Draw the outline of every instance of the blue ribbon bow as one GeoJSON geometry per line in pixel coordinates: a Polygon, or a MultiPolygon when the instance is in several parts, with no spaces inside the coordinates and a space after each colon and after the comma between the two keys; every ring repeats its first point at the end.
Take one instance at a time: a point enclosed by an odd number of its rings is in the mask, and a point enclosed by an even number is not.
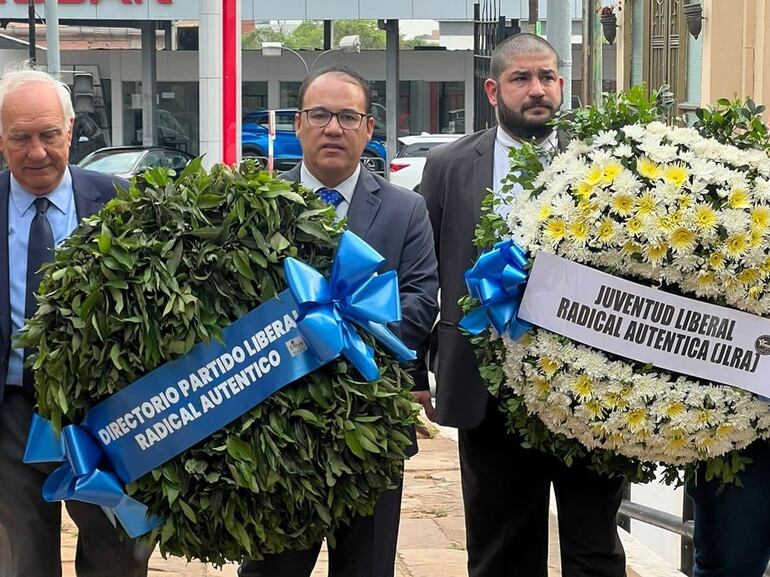
{"type": "Polygon", "coordinates": [[[115,474],[100,469],[99,466],[103,459],[103,453],[98,443],[81,427],[74,425],[65,426],[59,436],[50,421],[34,413],[27,446],[23,461],[27,463],[62,462],[61,466],[48,476],[43,485],[43,498],[48,502],[75,500],[100,506],[114,524],[116,518],[130,537],[135,538],[159,526],[163,521],[157,517],[147,517],[147,507],[125,494],[122,484],[115,474]]]}
{"type": "Polygon", "coordinates": [[[490,325],[501,335],[508,333],[513,340],[517,340],[533,326],[517,318],[518,309],[523,296],[528,274],[524,267],[529,263],[523,250],[511,240],[499,242],[489,251],[482,254],[471,269],[464,274],[470,296],[481,301],[481,306],[465,315],[460,322],[460,326],[471,334],[478,335],[490,325]]]}
{"type": "Polygon", "coordinates": [[[373,350],[365,344],[354,325],[357,325],[372,335],[400,361],[404,362],[416,359],[415,353],[387,328],[386,323],[401,321],[401,313],[396,271],[376,274],[385,259],[370,246],[352,232],[346,230],[340,241],[329,281],[315,269],[291,257],[285,259],[284,268],[288,285],[299,306],[298,327],[309,347],[324,364],[342,354],[352,363],[365,379],[370,381],[379,378],[380,372],[374,360],[373,350]]]}

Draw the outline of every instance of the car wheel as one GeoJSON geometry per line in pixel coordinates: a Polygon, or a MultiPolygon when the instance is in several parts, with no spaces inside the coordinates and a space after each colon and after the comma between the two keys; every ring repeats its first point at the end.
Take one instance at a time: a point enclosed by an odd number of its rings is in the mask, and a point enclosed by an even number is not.
{"type": "Polygon", "coordinates": [[[249,159],[253,159],[259,164],[260,168],[265,168],[267,164],[267,159],[265,155],[259,149],[251,148],[245,148],[242,152],[242,156],[244,160],[249,159]]]}
{"type": "Polygon", "coordinates": [[[362,163],[365,168],[373,172],[380,174],[384,174],[384,162],[380,156],[375,153],[371,151],[365,150],[363,153],[361,160],[362,163]]]}

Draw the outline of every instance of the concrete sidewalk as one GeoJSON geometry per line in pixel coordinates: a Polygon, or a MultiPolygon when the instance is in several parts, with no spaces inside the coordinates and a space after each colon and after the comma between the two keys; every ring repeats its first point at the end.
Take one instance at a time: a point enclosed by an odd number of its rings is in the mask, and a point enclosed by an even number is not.
{"type": "MultiPolygon", "coordinates": [[[[456,441],[440,436],[432,439],[421,439],[419,455],[407,462],[397,560],[396,577],[467,577],[465,535],[456,441]]],[[[629,534],[621,532],[628,560],[628,577],[682,577],[681,573],[672,569],[653,553],[635,541],[629,534]]],[[[218,570],[200,563],[186,563],[183,559],[171,558],[165,560],[156,552],[151,561],[150,575],[154,577],[237,577],[237,566],[230,565],[218,570]]],[[[66,518],[63,527],[63,541],[64,577],[74,577],[75,526],[66,518]]],[[[551,515],[551,548],[549,562],[549,577],[561,577],[558,555],[558,536],[555,530],[555,515],[551,515]]],[[[326,577],[326,554],[323,550],[312,577],[326,577]]]]}

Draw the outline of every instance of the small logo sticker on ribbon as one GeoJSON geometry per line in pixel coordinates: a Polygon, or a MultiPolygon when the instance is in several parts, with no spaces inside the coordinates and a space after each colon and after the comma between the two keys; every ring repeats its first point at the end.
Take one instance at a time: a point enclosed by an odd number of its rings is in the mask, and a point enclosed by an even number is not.
{"type": "Polygon", "coordinates": [[[292,357],[295,357],[300,355],[307,351],[307,345],[305,341],[302,337],[296,337],[287,341],[285,344],[288,350],[292,357]]]}

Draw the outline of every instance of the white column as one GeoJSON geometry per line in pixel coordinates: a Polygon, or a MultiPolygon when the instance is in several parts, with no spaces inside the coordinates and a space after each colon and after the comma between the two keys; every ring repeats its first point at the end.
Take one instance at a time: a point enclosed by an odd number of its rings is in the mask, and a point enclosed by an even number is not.
{"type": "Polygon", "coordinates": [[[548,40],[559,55],[559,73],[564,78],[563,103],[563,109],[571,109],[572,83],[572,59],[571,34],[572,0],[548,0],[547,9],[547,32],[548,40]]]}
{"type": "Polygon", "coordinates": [[[121,51],[117,50],[112,50],[110,56],[111,104],[111,124],[112,128],[111,139],[112,146],[119,146],[124,145],[124,104],[123,100],[121,51]]]}
{"type": "Polygon", "coordinates": [[[223,37],[222,24],[222,13],[223,9],[221,0],[200,0],[199,31],[199,87],[200,117],[199,121],[200,135],[200,154],[204,155],[203,164],[209,168],[214,164],[222,161],[223,143],[222,119],[223,115],[222,98],[223,73],[222,44],[223,37]]]}

